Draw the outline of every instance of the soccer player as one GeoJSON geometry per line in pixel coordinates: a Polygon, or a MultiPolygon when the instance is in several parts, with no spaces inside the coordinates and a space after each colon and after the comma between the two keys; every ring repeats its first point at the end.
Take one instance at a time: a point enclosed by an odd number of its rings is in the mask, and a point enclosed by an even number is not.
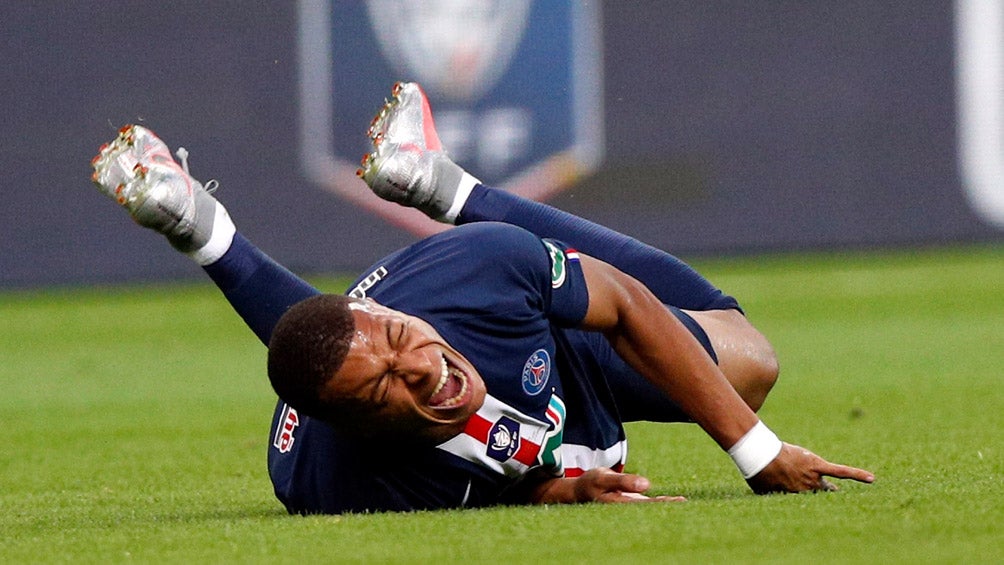
{"type": "Polygon", "coordinates": [[[450,160],[438,140],[429,103],[417,83],[398,83],[368,130],[374,150],[364,157],[360,177],[380,196],[458,226],[418,242],[375,263],[342,295],[324,295],[262,253],[238,232],[222,204],[173,160],[166,145],[145,127],[128,126],[92,160],[95,184],[129,211],[135,222],[164,234],[173,246],[199,263],[268,349],[268,377],[279,397],[271,429],[268,465],[275,492],[291,514],[473,507],[504,503],[623,502],[679,499],[644,496],[650,484],[644,477],[623,473],[627,447],[623,421],[697,422],[733,459],[751,488],[758,493],[835,489],[825,476],[872,482],[871,472],[828,462],[803,448],[781,442],[755,415],[777,377],[776,360],[767,340],[749,324],[736,302],[675,257],[588,221],[483,185],[450,160]]]}

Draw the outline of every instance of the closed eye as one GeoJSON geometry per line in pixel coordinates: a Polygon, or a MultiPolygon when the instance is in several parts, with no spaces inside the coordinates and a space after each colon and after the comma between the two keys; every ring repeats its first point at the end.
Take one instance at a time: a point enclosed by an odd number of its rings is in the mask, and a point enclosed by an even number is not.
{"type": "Polygon", "coordinates": [[[384,373],[377,381],[373,388],[372,401],[375,407],[380,408],[387,405],[390,391],[390,386],[392,377],[390,373],[384,373]]]}
{"type": "Polygon", "coordinates": [[[392,348],[396,350],[401,348],[405,338],[410,322],[402,322],[395,326],[391,324],[387,324],[387,337],[388,343],[392,348]]]}
{"type": "Polygon", "coordinates": [[[405,323],[401,323],[398,336],[398,345],[404,343],[406,334],[410,326],[410,322],[405,323]]]}

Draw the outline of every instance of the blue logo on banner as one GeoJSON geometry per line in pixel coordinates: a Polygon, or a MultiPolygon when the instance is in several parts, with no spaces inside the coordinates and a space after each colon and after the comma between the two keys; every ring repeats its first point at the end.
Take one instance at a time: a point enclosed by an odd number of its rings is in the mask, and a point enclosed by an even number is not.
{"type": "Polygon", "coordinates": [[[520,439],[519,435],[520,429],[520,424],[514,420],[506,416],[501,416],[499,420],[493,425],[488,435],[487,448],[487,455],[497,461],[504,462],[513,457],[519,448],[520,439]]]}
{"type": "Polygon", "coordinates": [[[528,198],[541,199],[567,188],[579,177],[592,171],[602,159],[603,123],[599,3],[578,0],[487,0],[466,5],[444,0],[366,0],[300,0],[301,108],[303,161],[311,178],[324,188],[420,235],[440,230],[437,224],[401,207],[387,204],[374,197],[354,174],[361,156],[369,151],[365,129],[396,80],[419,81],[430,97],[440,138],[453,159],[474,176],[528,198]]]}

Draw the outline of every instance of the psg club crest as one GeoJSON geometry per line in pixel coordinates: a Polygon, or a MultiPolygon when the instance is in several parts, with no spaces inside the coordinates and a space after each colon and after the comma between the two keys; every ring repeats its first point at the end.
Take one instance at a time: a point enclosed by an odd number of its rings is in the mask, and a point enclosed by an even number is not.
{"type": "Polygon", "coordinates": [[[602,160],[603,123],[599,3],[591,0],[366,0],[299,0],[301,143],[303,164],[310,178],[324,189],[421,236],[444,228],[418,212],[381,201],[355,175],[361,156],[369,151],[365,129],[396,80],[419,81],[432,101],[438,133],[451,157],[469,172],[489,184],[538,201],[567,188],[579,178],[592,172],[602,160]]]}
{"type": "Polygon", "coordinates": [[[543,349],[538,349],[530,356],[524,366],[522,373],[522,387],[527,394],[533,396],[539,394],[544,388],[547,383],[550,374],[551,362],[547,351],[543,349]]]}

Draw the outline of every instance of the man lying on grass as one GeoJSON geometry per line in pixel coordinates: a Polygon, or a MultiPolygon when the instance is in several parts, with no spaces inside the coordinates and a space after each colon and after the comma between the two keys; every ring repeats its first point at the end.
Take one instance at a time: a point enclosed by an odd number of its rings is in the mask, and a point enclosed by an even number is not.
{"type": "Polygon", "coordinates": [[[768,341],[746,320],[737,302],[673,256],[585,220],[483,185],[451,161],[441,146],[427,99],[418,84],[398,83],[368,130],[374,151],[364,157],[360,177],[378,195],[457,227],[420,241],[375,263],[344,295],[324,295],[264,255],[237,231],[223,206],[173,160],[165,143],[142,127],[128,126],[93,159],[95,184],[125,207],[139,224],[165,234],[170,243],[199,263],[258,337],[269,346],[268,375],[279,398],[270,435],[269,470],[276,494],[292,514],[474,507],[505,503],[624,502],[680,499],[644,496],[649,484],[644,477],[622,473],[626,459],[625,421],[696,422],[729,454],[756,493],[834,490],[826,476],[871,482],[874,476],[865,470],[833,464],[800,447],[781,442],[755,415],[777,378],[777,362],[768,341]]]}

